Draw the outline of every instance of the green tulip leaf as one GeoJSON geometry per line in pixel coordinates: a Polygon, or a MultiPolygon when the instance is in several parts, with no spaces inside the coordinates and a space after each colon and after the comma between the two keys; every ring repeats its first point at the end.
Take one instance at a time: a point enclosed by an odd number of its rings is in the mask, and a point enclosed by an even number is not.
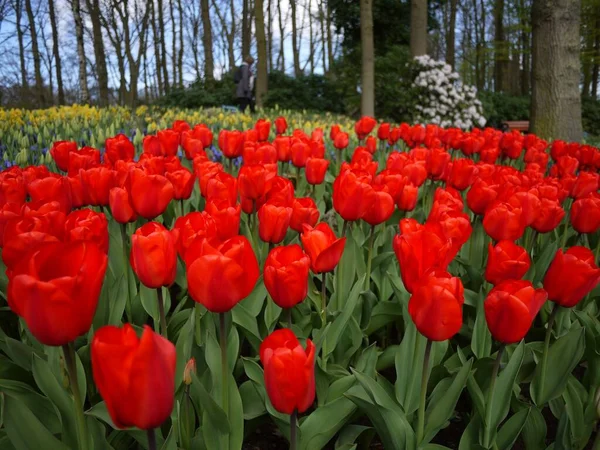
{"type": "Polygon", "coordinates": [[[244,420],[251,420],[259,417],[267,413],[265,406],[264,400],[260,395],[256,387],[252,381],[246,381],[240,385],[239,389],[242,400],[244,415],[244,420]]]}
{"type": "Polygon", "coordinates": [[[482,421],[479,415],[475,414],[472,417],[469,423],[463,432],[459,444],[458,450],[472,450],[482,448],[479,444],[479,433],[483,426],[482,421]]]}
{"type": "Polygon", "coordinates": [[[42,449],[63,450],[68,450],[69,448],[55,437],[40,421],[26,405],[17,398],[10,395],[4,395],[4,426],[8,437],[15,448],[21,450],[38,450],[42,449]]]}
{"type": "Polygon", "coordinates": [[[443,396],[436,401],[431,401],[428,406],[426,411],[425,426],[425,433],[423,442],[429,442],[446,423],[454,413],[454,409],[465,386],[472,367],[473,360],[471,358],[454,377],[451,384],[445,391],[443,396]]]}
{"type": "Polygon", "coordinates": [[[529,410],[529,414],[522,431],[522,438],[527,449],[544,449],[547,431],[547,426],[544,418],[539,408],[532,406],[529,410]]]}
{"type": "MultiPolygon", "coordinates": [[[[22,382],[4,379],[0,379],[0,392],[5,398],[9,396],[21,404],[33,414],[41,424],[45,428],[53,434],[58,434],[61,430],[61,424],[57,409],[48,398],[41,395],[28,385],[22,382]]],[[[4,425],[6,425],[6,417],[4,418],[4,425]]]]}
{"type": "Polygon", "coordinates": [[[541,358],[538,362],[531,385],[531,392],[534,403],[539,406],[543,405],[549,401],[560,396],[563,392],[567,384],[569,375],[574,369],[582,358],[585,348],[585,336],[583,327],[572,330],[568,333],[560,338],[550,346],[547,358],[547,369],[543,391],[541,392],[542,369],[541,358]]]}
{"type": "Polygon", "coordinates": [[[524,426],[529,416],[530,409],[523,409],[510,417],[502,426],[499,431],[496,439],[499,450],[510,450],[513,446],[524,426]]]}
{"type": "Polygon", "coordinates": [[[356,411],[357,407],[353,402],[344,397],[341,397],[320,407],[315,410],[304,420],[300,426],[298,449],[305,450],[322,449],[350,420],[356,411]]]}
{"type": "Polygon", "coordinates": [[[475,356],[480,359],[490,356],[492,345],[492,337],[486,322],[484,304],[485,299],[483,293],[479,293],[477,297],[476,309],[477,313],[472,336],[471,348],[475,356]]]}

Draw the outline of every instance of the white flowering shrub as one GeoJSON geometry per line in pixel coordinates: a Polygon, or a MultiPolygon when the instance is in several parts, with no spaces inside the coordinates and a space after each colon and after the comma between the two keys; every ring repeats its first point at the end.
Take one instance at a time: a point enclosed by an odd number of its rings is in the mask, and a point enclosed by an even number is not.
{"type": "Polygon", "coordinates": [[[433,123],[445,128],[454,127],[466,130],[476,127],[483,127],[487,123],[483,115],[483,105],[476,97],[477,91],[474,86],[465,85],[461,82],[459,74],[453,71],[451,66],[442,61],[436,61],[427,55],[414,58],[415,71],[418,72],[412,86],[418,92],[418,100],[416,106],[416,121],[423,124],[433,123]]]}

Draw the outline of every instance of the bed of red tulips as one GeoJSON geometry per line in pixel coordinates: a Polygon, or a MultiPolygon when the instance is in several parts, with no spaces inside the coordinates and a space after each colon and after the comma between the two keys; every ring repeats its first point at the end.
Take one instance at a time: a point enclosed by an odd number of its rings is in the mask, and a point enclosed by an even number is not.
{"type": "Polygon", "coordinates": [[[273,447],[363,449],[377,443],[387,449],[591,449],[600,414],[600,270],[597,266],[600,239],[599,150],[589,146],[488,129],[468,132],[431,126],[393,126],[363,117],[352,130],[289,131],[283,116],[273,122],[261,119],[249,131],[220,131],[215,143],[212,129],[179,121],[170,128],[145,137],[140,150],[122,134],[106,140],[103,151],[61,140],[51,148],[54,166],[13,167],[0,173],[0,239],[5,276],[0,277],[0,292],[9,306],[2,309],[0,337],[0,449],[240,449],[259,438],[273,447]]]}

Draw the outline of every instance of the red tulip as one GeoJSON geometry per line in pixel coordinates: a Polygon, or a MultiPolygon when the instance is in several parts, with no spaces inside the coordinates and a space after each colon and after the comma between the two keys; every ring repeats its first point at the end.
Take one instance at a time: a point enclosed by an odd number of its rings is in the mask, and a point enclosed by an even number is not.
{"type": "Polygon", "coordinates": [[[378,134],[377,132],[378,137],[381,141],[388,140],[390,135],[390,129],[391,127],[389,123],[385,122],[380,125],[378,129],[378,134]]]}
{"type": "Polygon", "coordinates": [[[284,177],[279,176],[275,176],[273,180],[272,186],[268,192],[266,196],[266,200],[279,205],[290,206],[292,205],[294,198],[294,186],[290,180],[284,177]]]}
{"type": "Polygon", "coordinates": [[[131,238],[131,253],[130,260],[132,268],[140,280],[142,284],[149,288],[158,288],[162,286],[170,286],[174,281],[176,276],[177,262],[176,242],[178,233],[174,229],[173,233],[160,224],[155,222],[149,222],[137,229],[131,238]]]}
{"type": "Polygon", "coordinates": [[[192,129],[192,133],[195,139],[199,139],[202,143],[203,148],[207,148],[211,146],[213,141],[213,134],[212,130],[203,124],[198,124],[192,129]]]}
{"type": "Polygon", "coordinates": [[[315,374],[314,363],[316,350],[311,340],[307,339],[306,344],[306,350],[302,348],[293,332],[287,328],[273,331],[260,346],[260,358],[264,368],[265,387],[270,400],[274,408],[279,412],[285,414],[291,414],[295,411],[302,414],[313,404],[315,396],[315,374]]]}
{"type": "Polygon", "coordinates": [[[512,205],[508,203],[497,202],[486,210],[483,220],[483,225],[486,233],[496,241],[505,240],[515,241],[523,235],[526,225],[523,216],[523,212],[521,208],[512,205]]]}
{"type": "Polygon", "coordinates": [[[240,195],[256,202],[259,198],[264,197],[271,188],[274,178],[276,175],[276,166],[272,169],[263,165],[244,165],[240,170],[238,177],[238,187],[240,195]]]}
{"type": "Polygon", "coordinates": [[[461,191],[467,189],[473,182],[477,174],[477,168],[472,159],[459,159],[452,161],[450,172],[448,178],[448,183],[453,187],[461,191]]]}
{"type": "Polygon", "coordinates": [[[241,207],[238,203],[232,206],[230,202],[224,199],[217,199],[209,199],[206,204],[205,211],[214,219],[216,226],[217,234],[220,240],[224,241],[239,234],[241,215],[241,207]]]}
{"type": "Polygon", "coordinates": [[[171,129],[179,133],[182,133],[190,130],[190,126],[186,121],[182,120],[175,120],[173,123],[171,129]]]}
{"type": "Polygon", "coordinates": [[[281,135],[285,133],[287,129],[288,125],[286,120],[285,117],[279,116],[281,117],[276,118],[275,121],[276,133],[277,135],[281,135]]]}
{"type": "Polygon", "coordinates": [[[403,219],[400,223],[402,233],[394,237],[393,248],[400,265],[401,276],[407,292],[412,293],[421,277],[432,270],[436,269],[445,270],[450,262],[448,258],[452,250],[452,242],[444,236],[431,224],[421,225],[412,219],[403,219]]]}
{"type": "Polygon", "coordinates": [[[338,131],[335,136],[334,141],[334,147],[339,150],[342,150],[349,146],[349,137],[348,133],[340,131],[338,131]]]}
{"type": "Polygon", "coordinates": [[[341,130],[340,126],[337,124],[335,124],[331,126],[330,133],[330,138],[333,142],[334,141],[337,135],[341,130]]]}
{"type": "Polygon", "coordinates": [[[81,209],[71,212],[67,217],[65,223],[65,232],[64,239],[66,242],[83,241],[91,241],[97,244],[103,252],[108,254],[109,243],[108,222],[104,213],[98,213],[90,209],[81,209]]]}
{"type": "Polygon", "coordinates": [[[275,303],[282,308],[292,308],[305,299],[308,291],[308,280],[310,265],[310,258],[304,253],[299,245],[295,244],[293,245],[276,247],[270,251],[265,263],[264,270],[264,282],[267,290],[275,303]]]}
{"type": "Polygon", "coordinates": [[[467,193],[467,203],[472,212],[480,216],[484,214],[488,206],[494,202],[498,196],[499,185],[491,185],[482,179],[479,179],[474,182],[467,193]]]}
{"type": "Polygon", "coordinates": [[[571,191],[571,197],[576,198],[576,199],[588,196],[591,193],[597,192],[599,187],[600,176],[598,173],[586,172],[580,172],[571,191]]]}
{"type": "Polygon", "coordinates": [[[59,203],[61,207],[61,211],[66,214],[70,212],[72,205],[70,184],[66,178],[57,176],[55,177],[52,176],[32,181],[27,187],[28,194],[33,202],[41,202],[43,203],[55,201],[59,203]]]}
{"type": "Polygon", "coordinates": [[[87,169],[95,167],[100,164],[101,155],[99,150],[89,147],[84,147],[77,151],[69,152],[68,173],[69,176],[74,176],[78,174],[81,169],[87,169]]]}
{"type": "Polygon", "coordinates": [[[302,244],[311,261],[311,270],[315,273],[331,272],[337,265],[342,256],[346,241],[346,237],[337,238],[333,231],[327,223],[321,222],[314,228],[308,224],[304,224],[301,239],[302,244]]]}
{"type": "Polygon", "coordinates": [[[577,246],[569,249],[565,252],[561,249],[558,250],[544,278],[543,283],[544,288],[548,293],[548,299],[564,307],[570,308],[574,306],[593,290],[600,280],[600,269],[596,266],[594,255],[591,250],[584,247],[577,246]]]}
{"type": "Polygon", "coordinates": [[[324,159],[314,158],[310,157],[306,162],[305,171],[306,178],[309,184],[313,185],[317,185],[323,183],[329,165],[329,161],[324,159]]]}
{"type": "Polygon", "coordinates": [[[397,205],[399,210],[406,211],[413,211],[416,206],[418,198],[418,188],[409,182],[405,184],[402,190],[399,194],[397,198],[397,205]]]}
{"type": "Polygon", "coordinates": [[[162,214],[166,209],[173,197],[174,190],[173,186],[169,180],[163,176],[159,175],[150,175],[140,169],[135,169],[130,172],[130,186],[129,191],[131,204],[135,212],[142,217],[150,220],[162,214]]]}
{"type": "Polygon", "coordinates": [[[292,212],[292,208],[287,206],[282,206],[275,203],[267,202],[258,210],[259,228],[259,233],[260,239],[264,242],[268,242],[274,244],[278,244],[285,238],[291,217],[292,212]]]}
{"type": "Polygon", "coordinates": [[[186,251],[196,239],[209,239],[209,241],[214,243],[218,241],[217,236],[217,226],[213,217],[207,212],[194,211],[178,218],[175,223],[174,229],[178,231],[177,250],[182,259],[184,259],[186,251]]]}
{"type": "Polygon", "coordinates": [[[393,213],[395,208],[394,200],[390,194],[385,189],[376,190],[372,202],[364,214],[363,219],[372,226],[375,226],[387,221],[393,213]]]}
{"type": "Polygon", "coordinates": [[[354,221],[363,217],[375,200],[375,192],[370,183],[370,179],[362,174],[358,175],[351,170],[343,170],[336,179],[333,185],[333,204],[334,208],[343,219],[349,221],[354,221]]]}
{"type": "Polygon", "coordinates": [[[108,261],[107,255],[93,242],[85,241],[66,243],[57,242],[44,244],[31,251],[9,274],[8,304],[15,313],[24,319],[33,335],[44,345],[57,346],[66,345],[85,333],[90,329],[97,305],[108,261]]]}
{"type": "Polygon", "coordinates": [[[371,132],[374,128],[377,122],[374,118],[368,116],[364,116],[355,123],[355,131],[357,135],[359,140],[365,139],[371,132]]]}
{"type": "Polygon", "coordinates": [[[236,236],[219,245],[212,246],[208,240],[198,240],[186,251],[187,280],[189,293],[194,300],[202,304],[210,311],[218,313],[227,312],[252,292],[259,276],[259,269],[257,259],[248,240],[242,236],[236,236]]]}
{"type": "Polygon", "coordinates": [[[461,280],[444,272],[435,272],[421,278],[410,298],[408,306],[409,313],[418,331],[427,338],[434,341],[442,341],[452,338],[460,329],[462,325],[462,308],[464,301],[464,290],[461,280]]]}
{"type": "Polygon", "coordinates": [[[123,188],[115,187],[110,190],[109,195],[109,203],[112,216],[116,221],[122,224],[133,222],[137,220],[137,215],[131,206],[129,193],[123,188]]]}
{"type": "Polygon", "coordinates": [[[292,164],[296,167],[299,168],[305,167],[307,160],[311,155],[311,147],[307,143],[300,141],[292,142],[290,151],[292,164]]]}
{"type": "Polygon", "coordinates": [[[258,141],[263,142],[268,140],[270,131],[271,123],[268,121],[264,119],[260,119],[256,122],[255,127],[255,129],[257,133],[258,141]]]}
{"type": "Polygon", "coordinates": [[[541,208],[541,202],[538,193],[534,188],[533,190],[516,192],[509,198],[508,202],[514,206],[522,208],[522,219],[527,227],[528,226],[534,223],[541,208]]]}
{"type": "Polygon", "coordinates": [[[505,344],[512,344],[521,341],[528,332],[537,314],[547,299],[547,292],[543,289],[534,289],[530,281],[520,280],[506,280],[497,285],[488,295],[484,303],[485,317],[491,333],[494,339],[505,344]]]}
{"type": "Polygon", "coordinates": [[[12,203],[6,203],[0,207],[0,249],[3,245],[3,241],[4,231],[7,224],[10,220],[17,219],[21,217],[23,209],[24,209],[22,204],[12,203]]]}
{"type": "Polygon", "coordinates": [[[3,205],[7,203],[17,203],[21,204],[25,203],[27,193],[25,187],[23,176],[9,176],[7,172],[2,172],[0,175],[0,205],[3,205]],[[3,178],[2,175],[6,175],[3,178]]]}
{"type": "Polygon", "coordinates": [[[159,140],[161,151],[162,156],[173,156],[177,155],[180,139],[180,135],[178,132],[168,129],[160,130],[156,133],[159,140]]]}
{"type": "Polygon", "coordinates": [[[79,171],[80,175],[83,192],[83,199],[85,204],[96,206],[109,206],[109,194],[111,189],[117,185],[117,173],[115,170],[105,167],[97,167],[79,171]]]}
{"type": "MultiPolygon", "coordinates": [[[[8,221],[4,227],[2,259],[7,268],[11,269],[15,266],[31,251],[41,244],[48,242],[57,242],[62,238],[63,230],[59,231],[53,228],[53,224],[49,216],[39,215],[27,215],[22,217],[18,217],[8,221]]],[[[60,227],[64,228],[65,215],[61,212],[61,217],[60,227]]]]}
{"type": "Polygon", "coordinates": [[[580,233],[595,233],[600,227],[600,195],[597,193],[593,193],[585,197],[575,200],[572,205],[570,219],[572,225],[575,230],[580,233]]]}
{"type": "Polygon", "coordinates": [[[219,146],[221,150],[226,157],[231,159],[236,158],[242,155],[244,138],[243,134],[239,131],[222,130],[219,134],[218,140],[219,146]]]}
{"type": "Polygon", "coordinates": [[[110,326],[101,327],[95,334],[91,346],[91,358],[94,381],[100,394],[106,403],[106,407],[113,422],[118,428],[136,427],[144,430],[148,430],[159,427],[170,415],[173,409],[175,391],[176,347],[165,338],[153,332],[149,326],[145,326],[140,340],[135,331],[128,323],[121,328],[110,326]]]}
{"type": "Polygon", "coordinates": [[[132,142],[123,134],[119,134],[114,137],[105,139],[105,149],[104,160],[113,165],[118,160],[132,161],[135,155],[135,148],[132,142]]]}
{"type": "Polygon", "coordinates": [[[558,201],[545,198],[542,197],[540,207],[534,221],[531,225],[531,228],[540,233],[546,233],[554,230],[561,222],[565,215],[565,212],[558,201]]]}
{"type": "Polygon", "coordinates": [[[274,139],[273,144],[277,151],[277,155],[278,161],[282,162],[286,162],[290,161],[291,157],[291,139],[287,136],[278,136],[274,139]]]}
{"type": "Polygon", "coordinates": [[[143,153],[154,156],[163,156],[161,145],[158,136],[150,135],[146,135],[143,140],[143,153]]]}
{"type": "Polygon", "coordinates": [[[531,261],[529,256],[525,249],[517,245],[510,241],[499,241],[494,247],[491,243],[488,246],[488,259],[485,274],[485,279],[492,284],[497,285],[506,280],[519,280],[526,274],[530,267],[531,261]]]}
{"type": "Polygon", "coordinates": [[[77,152],[77,143],[72,141],[55,141],[50,151],[50,153],[55,162],[57,167],[63,172],[67,172],[69,168],[69,154],[73,152],[77,152]]]}
{"type": "Polygon", "coordinates": [[[293,200],[292,207],[292,213],[290,221],[290,228],[299,233],[303,232],[303,225],[306,224],[314,227],[319,218],[319,211],[313,199],[309,197],[304,198],[298,198],[293,200]]]}
{"type": "Polygon", "coordinates": [[[365,142],[365,147],[367,151],[371,154],[375,153],[377,149],[377,141],[375,137],[371,136],[368,136],[365,142]]]}
{"type": "Polygon", "coordinates": [[[205,182],[200,186],[204,185],[204,197],[208,200],[216,200],[221,199],[225,200],[229,203],[232,204],[236,203],[238,195],[237,184],[237,179],[223,170],[216,173],[203,180],[205,182]]]}
{"type": "Polygon", "coordinates": [[[194,184],[195,178],[194,174],[188,169],[183,168],[172,172],[166,172],[165,176],[171,183],[173,187],[173,198],[177,200],[184,199],[189,199],[192,193],[193,188],[194,184]]]}

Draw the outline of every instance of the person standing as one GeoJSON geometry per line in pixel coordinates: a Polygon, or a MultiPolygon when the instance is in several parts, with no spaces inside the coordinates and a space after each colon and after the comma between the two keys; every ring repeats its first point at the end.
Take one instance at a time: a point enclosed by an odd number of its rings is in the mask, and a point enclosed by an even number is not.
{"type": "Polygon", "coordinates": [[[249,106],[251,113],[255,113],[255,108],[253,98],[254,75],[252,71],[252,65],[254,62],[253,56],[247,56],[243,64],[239,67],[235,77],[235,81],[237,85],[236,90],[236,94],[241,111],[244,113],[249,106]]]}

